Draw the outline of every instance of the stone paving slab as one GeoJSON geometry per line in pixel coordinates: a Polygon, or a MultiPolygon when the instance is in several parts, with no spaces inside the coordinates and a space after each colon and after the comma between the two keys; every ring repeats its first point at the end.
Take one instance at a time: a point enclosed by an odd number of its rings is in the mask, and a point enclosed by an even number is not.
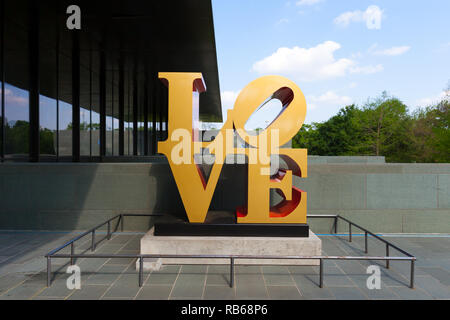
{"type": "MultiPolygon", "coordinates": [[[[79,259],[75,262],[81,269],[81,290],[68,290],[66,283],[69,274],[65,273],[69,263],[69,259],[52,259],[52,287],[46,288],[46,264],[45,253],[69,240],[79,233],[43,232],[0,232],[0,300],[23,299],[47,300],[52,299],[199,299],[354,299],[450,299],[450,237],[432,235],[428,236],[414,235],[387,235],[387,239],[413,254],[417,257],[415,272],[415,289],[409,289],[410,262],[391,262],[390,269],[385,269],[385,262],[375,261],[324,261],[324,288],[319,288],[319,266],[235,266],[235,288],[229,288],[230,274],[230,265],[167,265],[156,271],[144,273],[144,285],[139,288],[134,259],[79,259]],[[368,290],[366,283],[368,275],[366,271],[369,265],[378,265],[381,272],[381,289],[368,290]]],[[[98,235],[95,253],[138,253],[141,233],[115,233],[110,240],[104,240],[102,235],[98,235]]],[[[324,255],[364,255],[364,236],[355,234],[352,242],[348,242],[348,236],[321,236],[324,255]]],[[[385,245],[373,238],[369,238],[369,255],[385,255],[385,245]]],[[[76,252],[90,254],[91,240],[89,236],[77,241],[76,252]]],[[[391,255],[398,254],[391,248],[391,255]]],[[[70,252],[66,249],[60,252],[70,252]]]]}
{"type": "Polygon", "coordinates": [[[157,285],[153,286],[147,286],[143,287],[137,295],[135,300],[167,300],[169,297],[172,290],[172,286],[170,285],[157,285]]]}
{"type": "Polygon", "coordinates": [[[304,299],[300,292],[296,286],[267,286],[267,288],[270,299],[275,300],[300,300],[304,299]]]}
{"type": "Polygon", "coordinates": [[[108,290],[109,286],[107,285],[84,285],[82,290],[74,290],[72,294],[67,297],[68,300],[99,300],[105,293],[108,290]]]}

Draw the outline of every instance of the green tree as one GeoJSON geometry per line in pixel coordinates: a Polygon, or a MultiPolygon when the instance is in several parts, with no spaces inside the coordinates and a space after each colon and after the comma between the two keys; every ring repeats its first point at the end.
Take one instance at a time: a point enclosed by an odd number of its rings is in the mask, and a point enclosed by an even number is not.
{"type": "MultiPolygon", "coordinates": [[[[100,124],[98,123],[93,123],[90,125],[86,122],[80,122],[80,130],[82,131],[86,131],[92,128],[92,130],[99,130],[100,128],[100,124]]],[[[68,123],[66,130],[71,130],[73,129],[73,125],[71,121],[70,123],[68,123]]]]}
{"type": "Polygon", "coordinates": [[[413,142],[409,133],[412,122],[406,105],[396,98],[388,96],[384,91],[381,96],[374,101],[366,103],[363,107],[360,119],[364,138],[363,144],[358,145],[359,153],[378,156],[385,156],[388,162],[412,162],[411,151],[413,147],[413,142]]]}
{"type": "Polygon", "coordinates": [[[29,154],[29,124],[27,121],[17,120],[12,127],[6,123],[5,128],[5,154],[29,154]]]}
{"type": "Polygon", "coordinates": [[[359,149],[364,139],[362,132],[362,125],[360,119],[361,111],[354,104],[340,109],[337,115],[322,123],[314,123],[311,125],[304,125],[293,139],[293,147],[298,147],[307,148],[312,155],[353,155],[361,153],[359,149]]]}
{"type": "Polygon", "coordinates": [[[414,114],[414,122],[411,131],[411,135],[414,141],[415,151],[413,155],[415,162],[450,162],[450,128],[449,95],[436,105],[417,110],[414,114]]]}
{"type": "Polygon", "coordinates": [[[43,154],[52,155],[56,154],[55,150],[54,141],[54,133],[52,130],[45,128],[41,128],[40,133],[40,153],[43,154]]]}

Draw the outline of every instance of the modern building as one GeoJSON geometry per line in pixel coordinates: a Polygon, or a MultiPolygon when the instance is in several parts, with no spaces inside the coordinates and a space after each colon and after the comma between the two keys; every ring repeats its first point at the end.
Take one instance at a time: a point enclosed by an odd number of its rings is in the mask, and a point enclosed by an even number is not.
{"type": "MultiPolygon", "coordinates": [[[[39,230],[85,230],[119,213],[173,213],[185,218],[183,206],[169,166],[164,156],[158,155],[157,142],[166,138],[167,123],[167,89],[158,79],[157,72],[202,72],[208,90],[200,95],[200,121],[220,122],[222,118],[211,0],[131,1],[0,0],[0,187],[0,229],[39,230]],[[69,29],[66,24],[75,12],[67,8],[76,4],[81,10],[81,29],[69,29]]],[[[294,183],[308,193],[308,214],[341,214],[375,232],[417,232],[450,233],[450,164],[386,164],[383,157],[308,157],[308,178],[294,183]]],[[[234,210],[245,203],[247,185],[245,164],[224,166],[211,205],[211,210],[234,210]]],[[[139,217],[126,223],[125,229],[147,231],[153,221],[139,217]]],[[[310,221],[315,232],[330,233],[331,224],[318,225],[310,221]]],[[[339,231],[347,231],[347,226],[339,225],[339,231]]]]}
{"type": "Polygon", "coordinates": [[[211,2],[198,0],[186,1],[123,1],[0,0],[0,49],[1,117],[0,155],[1,161],[40,162],[66,161],[75,162],[146,161],[157,153],[157,141],[165,139],[167,127],[167,89],[158,78],[157,73],[162,71],[191,72],[202,72],[208,91],[200,96],[200,119],[204,121],[221,121],[222,118],[211,2]],[[70,29],[76,16],[73,5],[80,9],[80,29],[70,29]]]}

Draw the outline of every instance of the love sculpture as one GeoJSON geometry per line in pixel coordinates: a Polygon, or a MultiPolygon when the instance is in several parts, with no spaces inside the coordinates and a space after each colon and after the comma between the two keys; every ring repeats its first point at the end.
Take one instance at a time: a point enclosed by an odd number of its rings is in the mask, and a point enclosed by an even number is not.
{"type": "Polygon", "coordinates": [[[198,101],[200,92],[207,91],[201,73],[183,73],[161,72],[158,77],[168,86],[168,140],[158,143],[158,151],[167,157],[190,224],[204,224],[208,211],[226,156],[230,154],[246,156],[248,165],[247,205],[236,209],[236,225],[272,225],[306,225],[306,193],[293,185],[293,176],[304,178],[307,176],[307,149],[281,148],[301,129],[306,113],[306,103],[303,93],[295,83],[281,76],[264,76],[249,83],[240,93],[232,110],[228,110],[226,121],[213,141],[205,142],[200,140],[198,126],[199,105],[198,101]],[[267,100],[272,99],[279,99],[283,107],[279,115],[258,136],[247,132],[244,127],[250,116],[267,100]],[[202,153],[205,148],[215,157],[208,179],[204,176],[194,156],[202,153]],[[276,154],[287,164],[271,175],[271,158],[276,154]],[[270,207],[270,189],[274,189],[284,199],[275,206],[270,207]],[[234,137],[235,133],[245,142],[247,147],[235,148],[234,137]]]}

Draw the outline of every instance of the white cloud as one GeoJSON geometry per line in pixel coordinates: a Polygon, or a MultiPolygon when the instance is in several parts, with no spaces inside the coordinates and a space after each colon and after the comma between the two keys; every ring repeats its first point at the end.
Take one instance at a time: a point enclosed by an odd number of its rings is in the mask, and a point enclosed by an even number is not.
{"type": "Polygon", "coordinates": [[[350,69],[350,73],[367,74],[371,74],[383,71],[384,69],[382,65],[380,64],[379,64],[375,66],[370,65],[366,66],[359,66],[351,67],[350,69]]]}
{"type": "Polygon", "coordinates": [[[383,11],[379,7],[375,5],[371,5],[364,11],[358,10],[345,12],[340,15],[334,19],[334,23],[339,26],[343,27],[347,27],[351,22],[365,22],[368,29],[381,29],[381,21],[383,17],[383,11]]]}
{"type": "Polygon", "coordinates": [[[316,4],[323,1],[324,0],[300,0],[296,2],[296,5],[299,6],[308,6],[316,4]]]}
{"type": "Polygon", "coordinates": [[[307,105],[307,109],[313,110],[319,107],[325,107],[334,106],[343,107],[352,103],[352,98],[345,96],[340,96],[333,91],[329,91],[319,96],[310,95],[306,97],[307,105]]]}
{"type": "Polygon", "coordinates": [[[289,23],[289,19],[285,18],[283,18],[279,20],[274,24],[277,26],[282,25],[280,24],[285,24],[289,23]]]}
{"type": "Polygon", "coordinates": [[[421,106],[423,107],[432,105],[438,103],[443,100],[446,100],[450,102],[450,90],[448,91],[443,91],[440,93],[433,96],[420,99],[416,101],[416,106],[421,106]]]}
{"type": "Polygon", "coordinates": [[[321,80],[345,76],[349,73],[360,73],[367,74],[377,72],[382,70],[382,66],[358,66],[356,61],[348,58],[335,59],[334,52],[342,47],[340,44],[333,41],[326,41],[316,46],[309,48],[303,48],[296,46],[292,48],[282,47],[271,55],[253,64],[252,70],[262,74],[283,74],[293,76],[296,80],[309,81],[321,80]]]}
{"type": "Polygon", "coordinates": [[[241,91],[222,91],[221,94],[221,101],[223,109],[232,109],[234,106],[235,101],[240,92],[241,91]]]}
{"type": "Polygon", "coordinates": [[[374,55],[392,56],[396,56],[401,55],[405,53],[410,50],[411,47],[409,46],[398,46],[396,47],[392,47],[387,49],[374,51],[373,52],[374,55]]]}
{"type": "Polygon", "coordinates": [[[235,102],[240,92],[240,90],[236,91],[228,90],[221,92],[221,98],[222,110],[223,122],[225,122],[227,118],[227,110],[229,109],[233,109],[234,105],[235,102]]]}
{"type": "MultiPolygon", "coordinates": [[[[13,103],[17,105],[26,106],[28,106],[29,100],[29,99],[15,94],[11,89],[5,89],[5,103],[13,103]]],[[[1,93],[1,88],[0,90],[0,95],[1,93]]]]}

